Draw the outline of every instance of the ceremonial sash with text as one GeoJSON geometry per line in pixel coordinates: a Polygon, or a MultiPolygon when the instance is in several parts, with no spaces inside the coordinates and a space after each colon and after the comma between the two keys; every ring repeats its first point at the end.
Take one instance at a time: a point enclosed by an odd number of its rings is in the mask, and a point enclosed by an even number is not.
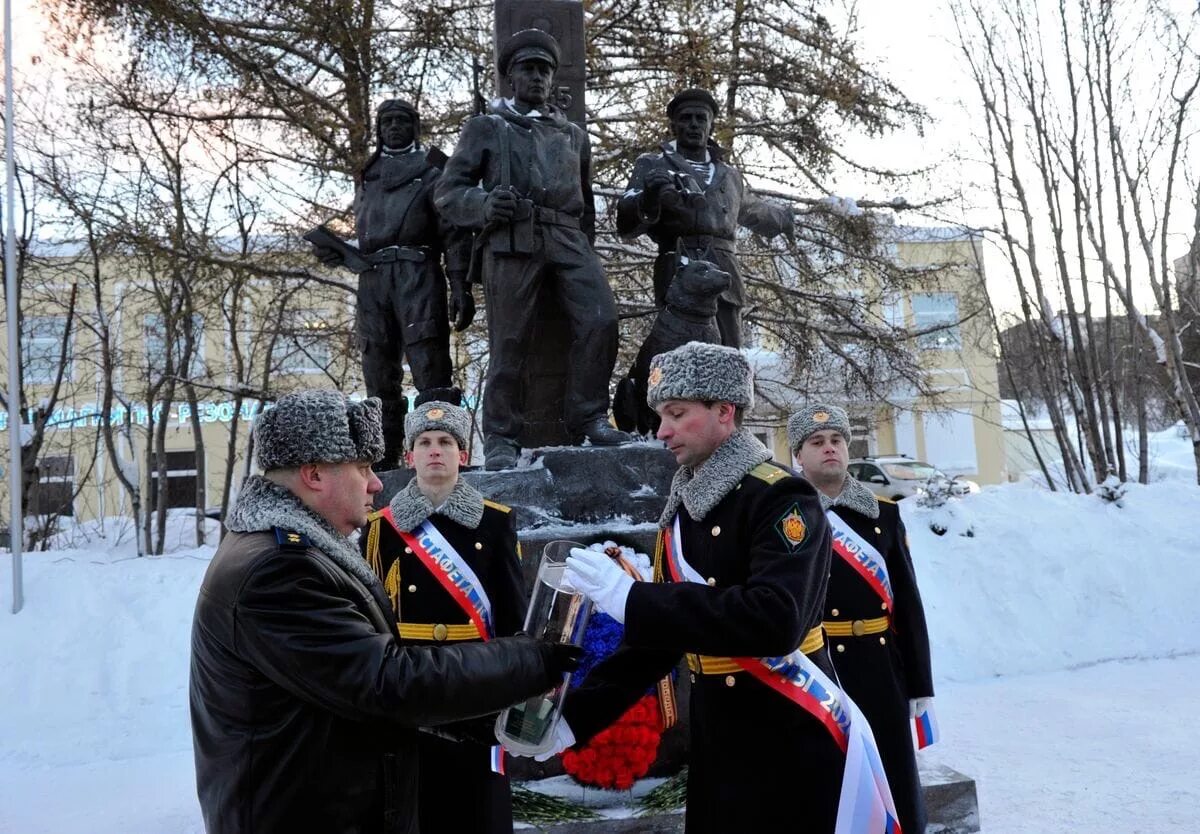
{"type": "MultiPolygon", "coordinates": [[[[866,720],[852,701],[808,656],[796,649],[784,656],[756,658],[736,657],[731,660],[758,680],[795,703],[819,721],[847,756],[843,776],[835,834],[901,834],[894,803],[873,735],[866,720]]],[[[677,514],[670,528],[663,530],[666,572],[674,582],[692,582],[706,584],[698,572],[688,564],[682,553],[682,538],[679,519],[677,514]]]]}
{"type": "MultiPolygon", "coordinates": [[[[463,610],[475,626],[484,641],[491,639],[495,634],[491,603],[482,583],[464,558],[454,548],[428,518],[411,532],[400,530],[395,525],[389,510],[385,509],[384,514],[403,540],[432,575],[463,610]]],[[[499,744],[489,747],[489,767],[492,772],[502,775],[506,773],[505,752],[499,744]]]]}
{"type": "MultiPolygon", "coordinates": [[[[491,603],[482,584],[470,566],[429,520],[427,519],[411,532],[396,529],[404,542],[467,615],[485,641],[495,636],[491,603]]],[[[383,512],[395,527],[389,511],[383,512]]]]}
{"type": "Polygon", "coordinates": [[[894,596],[885,559],[875,547],[851,528],[847,522],[830,509],[826,513],[831,529],[833,551],[855,570],[879,596],[889,611],[893,610],[894,596]]]}

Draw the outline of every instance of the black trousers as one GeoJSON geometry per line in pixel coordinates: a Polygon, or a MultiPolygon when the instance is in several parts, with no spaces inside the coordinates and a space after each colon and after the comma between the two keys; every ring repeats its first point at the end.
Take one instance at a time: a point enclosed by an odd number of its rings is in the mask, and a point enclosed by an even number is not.
{"type": "Polygon", "coordinates": [[[535,304],[540,288],[548,281],[568,321],[571,335],[564,406],[565,419],[570,430],[577,430],[592,420],[606,417],[608,406],[608,386],[616,360],[618,328],[614,296],[598,260],[582,231],[564,226],[538,224],[534,231],[534,252],[530,255],[499,255],[483,250],[483,288],[487,305],[490,356],[483,399],[483,426],[485,435],[503,437],[515,441],[523,426],[523,396],[521,378],[525,356],[539,347],[530,343],[536,313],[535,304]]]}

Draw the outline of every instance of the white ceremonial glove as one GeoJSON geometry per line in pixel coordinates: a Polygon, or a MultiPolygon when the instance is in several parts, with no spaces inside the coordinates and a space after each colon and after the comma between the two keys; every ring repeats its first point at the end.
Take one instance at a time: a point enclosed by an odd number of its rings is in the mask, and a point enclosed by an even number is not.
{"type": "Polygon", "coordinates": [[[608,556],[602,553],[581,548],[572,548],[566,563],[565,579],[572,587],[592,600],[596,607],[624,625],[626,600],[635,581],[608,556]]]}
{"type": "Polygon", "coordinates": [[[915,718],[932,707],[934,698],[931,696],[909,700],[909,715],[910,719],[915,718]]]}
{"type": "Polygon", "coordinates": [[[540,762],[544,762],[561,753],[568,748],[574,745],[576,741],[575,736],[566,721],[560,718],[555,730],[555,744],[549,751],[539,754],[534,757],[535,761],[540,762]]]}

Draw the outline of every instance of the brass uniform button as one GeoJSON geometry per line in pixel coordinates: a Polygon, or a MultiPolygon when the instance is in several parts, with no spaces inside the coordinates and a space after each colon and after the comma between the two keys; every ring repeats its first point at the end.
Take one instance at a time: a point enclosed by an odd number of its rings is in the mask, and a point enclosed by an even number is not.
{"type": "Polygon", "coordinates": [[[881,610],[887,611],[888,609],[888,605],[886,602],[882,602],[881,605],[881,610]]]}
{"type": "Polygon", "coordinates": [[[845,651],[845,647],[844,644],[836,644],[836,650],[840,653],[845,651]]]}
{"type": "Polygon", "coordinates": [[[483,549],[483,545],[482,543],[477,541],[474,546],[477,551],[479,551],[483,549]]]}
{"type": "Polygon", "coordinates": [[[736,681],[735,677],[732,675],[727,675],[725,679],[725,685],[728,687],[732,687],[735,685],[736,681]]]}
{"type": "Polygon", "coordinates": [[[403,549],[406,554],[412,554],[413,552],[412,548],[407,546],[403,549]]]}
{"type": "Polygon", "coordinates": [[[880,644],[882,645],[886,645],[886,638],[881,636],[879,639],[880,644]]]}
{"type": "Polygon", "coordinates": [[[721,527],[718,525],[714,525],[711,531],[712,536],[716,537],[720,535],[721,531],[721,527]]]}
{"type": "Polygon", "coordinates": [[[873,531],[877,534],[882,534],[882,529],[876,526],[873,531]]]}
{"type": "Polygon", "coordinates": [[[441,623],[433,625],[432,633],[433,639],[440,642],[445,641],[448,635],[448,629],[446,625],[441,623]]]}
{"type": "Polygon", "coordinates": [[[407,591],[411,593],[415,593],[417,591],[417,587],[415,584],[411,584],[407,587],[407,591]]]}
{"type": "Polygon", "coordinates": [[[691,683],[695,683],[696,681],[696,677],[695,673],[689,673],[689,675],[691,683]]]}
{"type": "Polygon", "coordinates": [[[713,587],[715,587],[716,583],[716,581],[714,577],[709,577],[706,581],[708,586],[713,587]]]}
{"type": "Polygon", "coordinates": [[[832,609],[831,610],[831,616],[836,617],[839,615],[839,609],[835,608],[834,608],[832,609]]]}
{"type": "Polygon", "coordinates": [[[863,636],[866,631],[865,623],[861,620],[854,620],[851,626],[851,630],[854,637],[863,636]]]}

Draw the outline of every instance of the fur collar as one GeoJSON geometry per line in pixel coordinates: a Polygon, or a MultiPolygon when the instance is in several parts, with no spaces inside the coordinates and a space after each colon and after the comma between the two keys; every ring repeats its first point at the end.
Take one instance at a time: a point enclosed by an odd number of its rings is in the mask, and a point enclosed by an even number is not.
{"type": "Polygon", "coordinates": [[[818,491],[823,511],[838,507],[844,507],[871,519],[877,519],[880,513],[879,508],[879,503],[875,495],[861,482],[847,474],[842,491],[834,498],[830,498],[822,492],[818,491]]]}
{"type": "Polygon", "coordinates": [[[245,533],[267,531],[277,527],[307,536],[315,548],[322,551],[341,567],[370,588],[374,587],[383,592],[381,582],[350,540],[341,534],[324,519],[308,508],[289,490],[261,476],[256,475],[248,478],[225,522],[227,529],[245,533]]]}
{"type": "Polygon", "coordinates": [[[671,524],[681,503],[695,521],[702,520],[752,469],[771,458],[771,453],[748,429],[742,428],[733,434],[714,451],[713,455],[698,468],[680,467],[673,478],[670,495],[659,521],[659,526],[665,528],[671,524]]]}
{"type": "MultiPolygon", "coordinates": [[[[409,533],[436,512],[430,500],[419,490],[415,476],[409,482],[407,486],[396,493],[388,504],[396,527],[409,533]]],[[[484,513],[483,495],[460,478],[445,502],[436,513],[470,529],[478,528],[484,513]]]]}

